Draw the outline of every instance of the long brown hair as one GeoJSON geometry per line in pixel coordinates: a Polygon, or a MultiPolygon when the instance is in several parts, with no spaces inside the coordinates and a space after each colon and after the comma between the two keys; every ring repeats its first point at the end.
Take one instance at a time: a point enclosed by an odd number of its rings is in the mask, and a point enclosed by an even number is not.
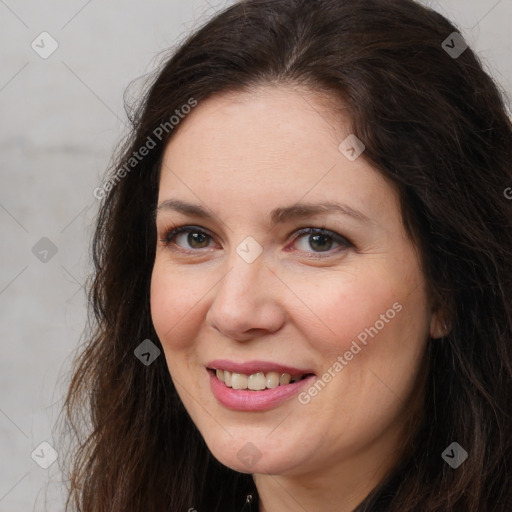
{"type": "Polygon", "coordinates": [[[245,0],[226,8],[183,42],[158,71],[131,120],[133,129],[110,170],[108,187],[104,188],[93,245],[94,274],[89,287],[91,322],[86,344],[77,356],[64,410],[75,440],[70,456],[68,510],[87,512],[239,511],[253,483],[250,475],[238,473],[220,464],[211,454],[176,393],[163,356],[146,366],[133,353],[145,338],[163,350],[152,325],[148,291],[157,243],[153,212],[157,197],[161,157],[165,146],[186,118],[174,126],[169,120],[183,106],[221,92],[248,91],[261,84],[298,84],[312,91],[325,91],[349,112],[353,132],[367,146],[362,157],[399,187],[404,224],[418,247],[433,303],[448,313],[449,334],[445,338],[428,342],[424,419],[410,441],[410,449],[393,474],[366,498],[356,510],[368,512],[506,512],[511,510],[512,420],[512,202],[504,192],[512,186],[512,126],[500,91],[469,47],[456,56],[449,48],[463,49],[461,39],[453,40],[457,28],[438,13],[411,0],[245,0]],[[440,455],[454,441],[468,451],[468,460],[453,470],[440,455]],[[145,156],[132,160],[151,137],[153,144],[145,156]]]}

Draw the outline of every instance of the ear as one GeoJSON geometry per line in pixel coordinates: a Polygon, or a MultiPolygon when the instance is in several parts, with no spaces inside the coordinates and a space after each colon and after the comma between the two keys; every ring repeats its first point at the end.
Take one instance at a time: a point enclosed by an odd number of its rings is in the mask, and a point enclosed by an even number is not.
{"type": "Polygon", "coordinates": [[[431,317],[429,330],[429,334],[432,339],[438,339],[444,337],[448,335],[451,329],[449,323],[446,319],[447,315],[438,310],[433,313],[431,317]]]}

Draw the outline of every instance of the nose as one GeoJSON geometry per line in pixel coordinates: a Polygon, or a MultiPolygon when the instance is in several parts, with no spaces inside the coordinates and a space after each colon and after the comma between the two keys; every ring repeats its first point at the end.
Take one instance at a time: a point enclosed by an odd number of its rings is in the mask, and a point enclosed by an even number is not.
{"type": "Polygon", "coordinates": [[[235,253],[227,272],[214,289],[215,294],[206,316],[206,323],[226,337],[239,341],[246,341],[278,331],[283,325],[285,321],[285,312],[280,296],[283,292],[282,285],[262,256],[252,263],[247,263],[235,253]]]}

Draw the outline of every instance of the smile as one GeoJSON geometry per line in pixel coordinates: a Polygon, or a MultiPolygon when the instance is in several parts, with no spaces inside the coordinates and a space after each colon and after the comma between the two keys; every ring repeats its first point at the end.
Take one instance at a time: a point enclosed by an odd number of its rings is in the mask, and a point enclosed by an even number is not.
{"type": "Polygon", "coordinates": [[[221,405],[231,410],[260,412],[275,408],[299,393],[301,389],[311,384],[316,377],[311,371],[270,363],[256,361],[242,364],[219,360],[210,362],[206,368],[212,394],[221,405]]]}
{"type": "Polygon", "coordinates": [[[292,375],[288,373],[280,373],[275,371],[271,371],[266,373],[262,372],[253,373],[249,375],[241,373],[231,372],[227,370],[215,369],[208,369],[215,373],[216,378],[225,384],[226,386],[236,390],[246,390],[259,391],[267,389],[272,389],[280,386],[284,386],[301,380],[312,374],[306,374],[292,375]]]}

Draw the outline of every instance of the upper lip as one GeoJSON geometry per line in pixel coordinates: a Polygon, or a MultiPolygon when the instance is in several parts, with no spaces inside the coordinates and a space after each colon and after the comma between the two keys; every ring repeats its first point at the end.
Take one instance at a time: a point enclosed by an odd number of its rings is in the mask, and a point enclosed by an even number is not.
{"type": "Polygon", "coordinates": [[[287,373],[291,375],[296,375],[313,374],[314,372],[310,369],[306,369],[296,368],[272,362],[255,360],[242,363],[238,363],[233,361],[217,359],[212,361],[207,364],[207,368],[214,369],[226,370],[233,373],[240,373],[250,375],[259,372],[267,373],[273,371],[280,373],[287,373]]]}

